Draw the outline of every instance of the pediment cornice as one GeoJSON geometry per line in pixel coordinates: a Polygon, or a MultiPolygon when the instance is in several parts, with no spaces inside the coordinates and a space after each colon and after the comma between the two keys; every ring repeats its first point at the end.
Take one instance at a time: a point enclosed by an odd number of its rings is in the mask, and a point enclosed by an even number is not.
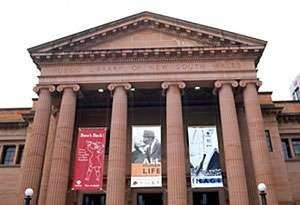
{"type": "Polygon", "coordinates": [[[258,60],[262,54],[264,47],[258,46],[251,46],[241,47],[235,46],[237,47],[187,47],[165,48],[153,48],[125,49],[120,49],[98,50],[83,51],[61,52],[47,52],[32,54],[32,58],[37,65],[42,64],[64,63],[85,62],[114,62],[155,61],[184,60],[217,59],[233,59],[231,58],[240,59],[253,59],[258,64],[258,60]]]}

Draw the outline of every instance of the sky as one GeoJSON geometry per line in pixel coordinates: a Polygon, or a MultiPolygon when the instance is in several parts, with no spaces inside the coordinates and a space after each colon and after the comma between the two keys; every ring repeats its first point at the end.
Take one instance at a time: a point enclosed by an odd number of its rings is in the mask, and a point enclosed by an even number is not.
{"type": "Polygon", "coordinates": [[[27,107],[32,106],[32,98],[36,96],[32,89],[38,82],[38,70],[27,52],[28,48],[93,27],[137,13],[144,11],[149,11],[173,17],[246,35],[268,41],[266,48],[258,66],[258,77],[264,82],[259,91],[273,91],[273,100],[291,100],[289,89],[291,83],[300,72],[300,39],[300,0],[288,0],[284,1],[276,0],[183,0],[111,0],[107,1],[91,0],[9,0],[0,2],[0,108],[27,107]]]}

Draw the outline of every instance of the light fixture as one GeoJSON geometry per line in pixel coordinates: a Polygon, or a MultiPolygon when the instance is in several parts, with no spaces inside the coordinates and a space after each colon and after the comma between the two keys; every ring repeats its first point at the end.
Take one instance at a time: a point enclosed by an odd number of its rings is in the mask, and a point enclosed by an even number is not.
{"type": "Polygon", "coordinates": [[[202,88],[199,86],[195,86],[194,89],[196,90],[200,90],[202,88]]]}
{"type": "Polygon", "coordinates": [[[27,188],[24,193],[26,195],[24,196],[32,197],[33,195],[33,189],[31,188],[27,188]]]}
{"type": "Polygon", "coordinates": [[[134,92],[135,90],[135,88],[131,88],[130,91],[134,92]]]}
{"type": "Polygon", "coordinates": [[[98,90],[99,93],[103,93],[104,91],[104,89],[100,88],[98,90]]]}
{"type": "Polygon", "coordinates": [[[267,205],[267,201],[266,194],[267,196],[266,189],[267,188],[266,185],[263,183],[259,183],[257,187],[257,189],[258,189],[261,200],[261,204],[263,205],[267,205]]]}
{"type": "Polygon", "coordinates": [[[266,190],[266,185],[263,183],[259,183],[261,184],[258,184],[257,188],[259,192],[265,192],[266,190]]]}
{"type": "Polygon", "coordinates": [[[30,202],[32,198],[33,194],[34,193],[32,188],[27,188],[24,193],[25,197],[24,195],[25,204],[24,202],[25,205],[30,205],[30,202]]]}

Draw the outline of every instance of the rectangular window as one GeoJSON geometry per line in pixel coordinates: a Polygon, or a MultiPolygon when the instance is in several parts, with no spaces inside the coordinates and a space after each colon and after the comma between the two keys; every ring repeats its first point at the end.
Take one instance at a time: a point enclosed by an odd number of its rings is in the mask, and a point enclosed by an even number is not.
{"type": "Polygon", "coordinates": [[[273,152],[273,150],[271,138],[270,131],[269,130],[265,130],[265,132],[266,140],[269,152],[273,152]]]}
{"type": "Polygon", "coordinates": [[[8,146],[4,146],[3,149],[1,164],[8,165],[13,165],[14,163],[15,152],[16,150],[16,146],[12,145],[8,146]]]}
{"type": "Polygon", "coordinates": [[[296,92],[296,100],[300,100],[300,89],[298,87],[298,90],[296,92]]]}
{"type": "Polygon", "coordinates": [[[289,142],[288,139],[283,139],[281,140],[282,144],[282,150],[283,148],[284,158],[286,159],[290,159],[292,158],[291,151],[289,146],[289,142]]]}
{"type": "Polygon", "coordinates": [[[19,147],[17,155],[16,164],[21,164],[22,159],[23,157],[24,145],[19,145],[19,147]]]}
{"type": "Polygon", "coordinates": [[[218,192],[194,192],[193,195],[193,205],[219,205],[219,199],[218,192]]]}
{"type": "Polygon", "coordinates": [[[162,194],[160,193],[142,193],[137,195],[137,205],[163,205],[163,201],[162,194]]]}
{"type": "Polygon", "coordinates": [[[84,194],[83,197],[83,203],[81,204],[86,205],[105,205],[105,195],[103,194],[84,194]]]}
{"type": "Polygon", "coordinates": [[[300,90],[298,86],[293,93],[293,99],[296,100],[300,100],[300,90]]]}
{"type": "Polygon", "coordinates": [[[108,155],[109,154],[109,150],[110,136],[110,129],[108,128],[106,133],[106,137],[105,150],[105,155],[108,155]]]}
{"type": "Polygon", "coordinates": [[[300,157],[300,138],[296,139],[292,139],[292,143],[293,149],[294,152],[296,157],[300,157]]]}

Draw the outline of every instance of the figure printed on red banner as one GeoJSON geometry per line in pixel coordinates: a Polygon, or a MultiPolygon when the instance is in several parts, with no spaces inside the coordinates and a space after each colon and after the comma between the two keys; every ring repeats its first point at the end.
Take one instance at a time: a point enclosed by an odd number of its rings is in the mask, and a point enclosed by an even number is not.
{"type": "Polygon", "coordinates": [[[100,179],[100,174],[102,170],[101,164],[102,159],[100,158],[103,157],[104,148],[105,148],[103,144],[98,142],[88,141],[87,140],[87,145],[86,149],[89,154],[88,161],[88,166],[85,179],[87,181],[89,181],[92,174],[94,170],[94,172],[96,176],[96,180],[99,181],[100,179]]]}

